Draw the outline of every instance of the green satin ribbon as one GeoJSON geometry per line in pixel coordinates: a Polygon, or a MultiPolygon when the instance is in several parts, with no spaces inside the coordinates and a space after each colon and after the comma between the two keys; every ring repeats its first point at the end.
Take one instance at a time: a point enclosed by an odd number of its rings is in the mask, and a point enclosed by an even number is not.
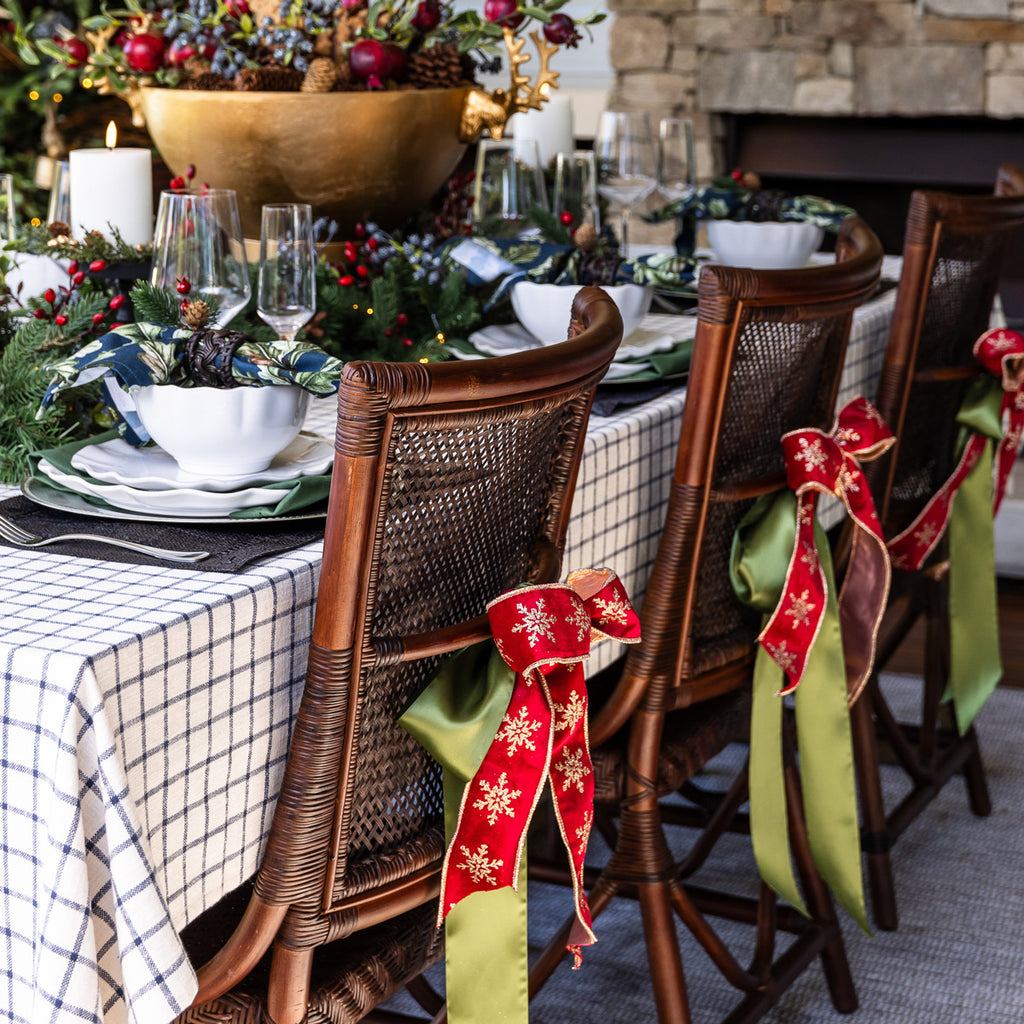
{"type": "MultiPolygon", "coordinates": [[[[528,980],[526,855],[524,844],[519,877],[524,880],[518,893],[507,887],[486,893],[474,893],[458,903],[446,916],[446,994],[449,1024],[510,1024],[529,1020],[528,980]]],[[[515,675],[492,645],[480,644],[451,657],[398,721],[443,767],[446,844],[455,833],[463,791],[475,774],[500,726],[512,694],[515,675]]]]}
{"type": "MultiPolygon", "coordinates": [[[[807,662],[804,677],[794,695],[801,787],[812,857],[820,873],[841,904],[864,931],[870,935],[862,884],[859,826],[845,670],[833,568],[826,536],[815,522],[815,543],[829,590],[825,616],[807,662]]],[[[749,795],[751,837],[760,875],[781,897],[806,914],[806,909],[795,877],[789,848],[788,817],[783,768],[783,698],[777,695],[783,684],[783,671],[760,645],[755,660],[750,744],[749,795]]],[[[796,496],[791,491],[759,499],[737,528],[732,547],[731,570],[733,587],[740,600],[769,617],[782,595],[796,531],[796,496]]]]}
{"type": "Polygon", "coordinates": [[[983,453],[956,493],[948,521],[950,652],[950,676],[946,694],[953,702],[958,729],[964,734],[1002,676],[999,640],[996,573],[994,552],[993,479],[994,449],[1003,436],[1001,411],[1003,391],[998,382],[990,378],[981,378],[972,383],[956,419],[962,428],[957,451],[961,452],[974,432],[995,442],[985,445],[983,453]]]}

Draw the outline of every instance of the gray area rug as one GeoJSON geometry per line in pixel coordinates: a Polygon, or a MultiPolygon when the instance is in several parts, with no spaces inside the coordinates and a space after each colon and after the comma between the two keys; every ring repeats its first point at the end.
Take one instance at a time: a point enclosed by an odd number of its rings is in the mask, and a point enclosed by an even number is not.
{"type": "MultiPolygon", "coordinates": [[[[989,819],[972,817],[961,780],[954,779],[902,837],[894,853],[900,929],[867,937],[845,916],[843,930],[861,1009],[845,1017],[832,1009],[819,962],[809,968],[765,1019],[776,1024],[824,1024],[846,1020],[859,1024],[1020,1024],[1024,1017],[1024,690],[997,690],[980,714],[978,724],[994,809],[989,819]]],[[[595,922],[599,943],[585,950],[582,968],[574,972],[565,961],[531,1005],[531,1024],[647,1024],[656,1020],[637,908],[634,901],[618,900],[595,922]]],[[[695,1024],[721,1020],[737,1002],[734,991],[724,982],[701,949],[684,933],[681,945],[695,1024]]],[[[571,907],[565,889],[531,882],[529,894],[531,941],[543,942],[564,919],[571,907]]],[[[704,870],[695,881],[749,892],[754,870],[747,840],[727,836],[728,856],[719,856],[714,873],[704,870]]],[[[913,691],[897,676],[886,681],[897,697],[913,691]]],[[[749,950],[749,928],[729,933],[740,937],[736,949],[749,950]]]]}

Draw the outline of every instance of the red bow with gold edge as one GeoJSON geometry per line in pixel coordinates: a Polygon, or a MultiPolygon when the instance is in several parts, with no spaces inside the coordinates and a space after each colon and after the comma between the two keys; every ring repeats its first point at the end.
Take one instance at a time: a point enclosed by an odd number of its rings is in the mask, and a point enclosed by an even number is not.
{"type": "Polygon", "coordinates": [[[840,597],[840,617],[851,699],[866,681],[873,660],[875,640],[888,591],[890,577],[889,560],[874,503],[858,460],[874,460],[895,442],[876,408],[861,396],[842,409],[830,434],[813,428],[787,432],[782,439],[788,483],[797,496],[797,522],[796,537],[781,598],[758,640],[788,677],[781,693],[793,692],[803,676],[808,657],[824,618],[827,598],[827,582],[819,560],[814,537],[814,520],[818,493],[832,494],[842,500],[855,526],[848,567],[840,597]]]}
{"type": "MultiPolygon", "coordinates": [[[[1018,332],[1002,328],[985,331],[975,343],[973,350],[975,356],[987,370],[1000,380],[1003,392],[1000,420],[1005,418],[1006,426],[997,451],[993,507],[993,516],[998,510],[1005,492],[1006,483],[1016,457],[1024,427],[1024,339],[1018,332]]],[[[979,460],[990,438],[977,431],[971,435],[953,472],[910,525],[890,541],[889,548],[893,565],[900,569],[918,570],[945,534],[956,493],[979,460]]]]}
{"type": "Polygon", "coordinates": [[[512,696],[498,732],[462,798],[457,828],[445,854],[439,920],[467,895],[508,886],[517,889],[520,858],[530,819],[549,778],[555,812],[572,867],[576,920],[568,945],[579,964],[579,947],[595,941],[582,881],[583,862],[593,818],[594,781],[587,736],[587,694],[582,662],[588,658],[592,641],[608,638],[623,643],[639,643],[639,620],[619,580],[610,570],[583,570],[570,574],[567,583],[519,588],[499,597],[487,609],[498,652],[516,674],[512,696]]]}

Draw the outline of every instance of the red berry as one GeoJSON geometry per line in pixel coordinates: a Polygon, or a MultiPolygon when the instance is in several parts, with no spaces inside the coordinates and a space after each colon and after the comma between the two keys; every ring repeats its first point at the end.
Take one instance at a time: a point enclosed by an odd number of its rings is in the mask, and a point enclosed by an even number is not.
{"type": "Polygon", "coordinates": [[[560,222],[564,225],[568,225],[572,224],[573,220],[573,216],[571,212],[567,211],[563,211],[560,215],[560,222]]]}
{"type": "Polygon", "coordinates": [[[194,178],[196,173],[196,169],[194,164],[188,164],[185,171],[185,176],[188,180],[192,180],[194,178]]]}
{"type": "Polygon", "coordinates": [[[386,328],[384,331],[384,336],[389,338],[393,336],[394,332],[393,328],[386,328]]]}
{"type": "Polygon", "coordinates": [[[408,322],[408,316],[404,313],[399,313],[396,318],[396,323],[400,326],[404,327],[408,322]]]}
{"type": "Polygon", "coordinates": [[[384,44],[376,40],[368,39],[362,39],[353,46],[349,55],[350,71],[355,78],[367,80],[372,76],[383,78],[389,76],[390,58],[384,44]]]}
{"type": "Polygon", "coordinates": [[[360,222],[355,225],[355,232],[356,236],[360,238],[364,237],[366,233],[366,229],[364,225],[360,222]]]}
{"type": "Polygon", "coordinates": [[[412,19],[412,26],[423,33],[435,29],[442,19],[441,9],[437,0],[421,0],[412,19]]]}
{"type": "Polygon", "coordinates": [[[367,6],[367,0],[342,0],[342,5],[345,10],[350,11],[355,11],[367,6]]]}
{"type": "Polygon", "coordinates": [[[743,178],[743,173],[741,169],[737,167],[731,173],[732,179],[738,182],[742,182],[743,178]]]}
{"type": "Polygon", "coordinates": [[[73,36],[64,40],[58,37],[54,40],[58,46],[64,50],[67,55],[66,65],[70,68],[77,68],[85,64],[90,55],[90,48],[85,42],[77,37],[73,36]]]}
{"type": "Polygon", "coordinates": [[[109,302],[109,308],[112,310],[118,310],[123,306],[126,300],[126,296],[122,294],[119,294],[112,297],[109,302]]]}
{"type": "Polygon", "coordinates": [[[89,265],[89,271],[95,273],[102,271],[107,267],[106,261],[102,259],[95,259],[89,265]]]}
{"type": "Polygon", "coordinates": [[[68,270],[69,276],[74,276],[78,272],[79,268],[79,264],[77,260],[72,260],[68,266],[68,270]]]}
{"type": "Polygon", "coordinates": [[[179,307],[182,313],[188,312],[189,301],[186,299],[184,299],[180,302],[179,307]]]}
{"type": "Polygon", "coordinates": [[[524,20],[524,16],[518,13],[518,5],[516,0],[486,0],[484,7],[484,16],[487,21],[516,29],[524,20]]]}
{"type": "Polygon", "coordinates": [[[555,13],[548,24],[544,25],[543,31],[544,35],[549,42],[559,45],[566,45],[571,48],[575,48],[581,37],[575,26],[573,19],[564,13],[555,13]]]}
{"type": "Polygon", "coordinates": [[[176,39],[167,50],[167,63],[173,66],[178,67],[183,65],[189,60],[197,55],[198,51],[188,42],[182,43],[180,46],[176,39]]]}
{"type": "Polygon", "coordinates": [[[376,252],[378,248],[378,242],[376,238],[372,237],[367,240],[366,244],[366,248],[371,252],[376,252]]]}
{"type": "Polygon", "coordinates": [[[165,47],[164,40],[156,34],[143,32],[132,36],[124,43],[124,55],[126,64],[133,70],[147,74],[156,72],[163,64],[165,47]]]}
{"type": "Polygon", "coordinates": [[[82,284],[84,282],[86,275],[84,271],[78,271],[72,275],[72,280],[73,284],[77,286],[82,284]]]}
{"type": "Polygon", "coordinates": [[[105,315],[103,312],[98,312],[92,316],[92,320],[93,324],[99,324],[103,322],[105,315]]]}
{"type": "Polygon", "coordinates": [[[182,177],[176,176],[169,181],[169,190],[178,190],[186,188],[186,182],[182,177]]]}
{"type": "Polygon", "coordinates": [[[226,0],[226,7],[229,14],[234,18],[239,19],[245,15],[251,13],[249,5],[245,0],[226,0]]]}
{"type": "Polygon", "coordinates": [[[66,315],[60,314],[54,318],[55,325],[62,326],[66,325],[68,319],[66,315]]]}
{"type": "Polygon", "coordinates": [[[367,278],[369,273],[367,266],[360,264],[355,268],[357,276],[361,278],[367,278]]]}
{"type": "Polygon", "coordinates": [[[38,307],[33,310],[33,314],[34,318],[39,319],[49,319],[49,314],[45,310],[40,307],[38,307]]]}
{"type": "Polygon", "coordinates": [[[191,283],[185,277],[177,279],[176,288],[179,294],[186,295],[191,291],[191,283]]]}
{"type": "Polygon", "coordinates": [[[51,288],[47,288],[43,296],[46,302],[52,305],[56,298],[56,292],[51,288]]]}
{"type": "Polygon", "coordinates": [[[344,257],[349,262],[355,262],[358,257],[358,251],[356,246],[353,242],[349,241],[344,244],[344,257]]]}
{"type": "Polygon", "coordinates": [[[339,286],[345,287],[349,287],[355,283],[354,277],[350,275],[344,275],[338,278],[338,282],[339,286]]]}
{"type": "Polygon", "coordinates": [[[403,337],[402,342],[403,346],[412,347],[414,344],[414,340],[408,337],[403,337]]]}

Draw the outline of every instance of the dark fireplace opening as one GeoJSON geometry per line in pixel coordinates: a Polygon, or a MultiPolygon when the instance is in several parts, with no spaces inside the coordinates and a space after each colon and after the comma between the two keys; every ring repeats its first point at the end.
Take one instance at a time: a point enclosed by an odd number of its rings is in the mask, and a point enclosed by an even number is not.
{"type": "MultiPolygon", "coordinates": [[[[820,117],[752,114],[725,116],[727,166],[759,172],[764,187],[820,195],[855,208],[876,231],[886,252],[899,253],[902,249],[905,218],[913,189],[930,188],[966,194],[991,193],[999,164],[1008,160],[1024,166],[1024,121],[982,118],[820,117]]],[[[1009,254],[1000,293],[1009,322],[1017,325],[1024,323],[1024,239],[1019,239],[1009,254]]]]}

